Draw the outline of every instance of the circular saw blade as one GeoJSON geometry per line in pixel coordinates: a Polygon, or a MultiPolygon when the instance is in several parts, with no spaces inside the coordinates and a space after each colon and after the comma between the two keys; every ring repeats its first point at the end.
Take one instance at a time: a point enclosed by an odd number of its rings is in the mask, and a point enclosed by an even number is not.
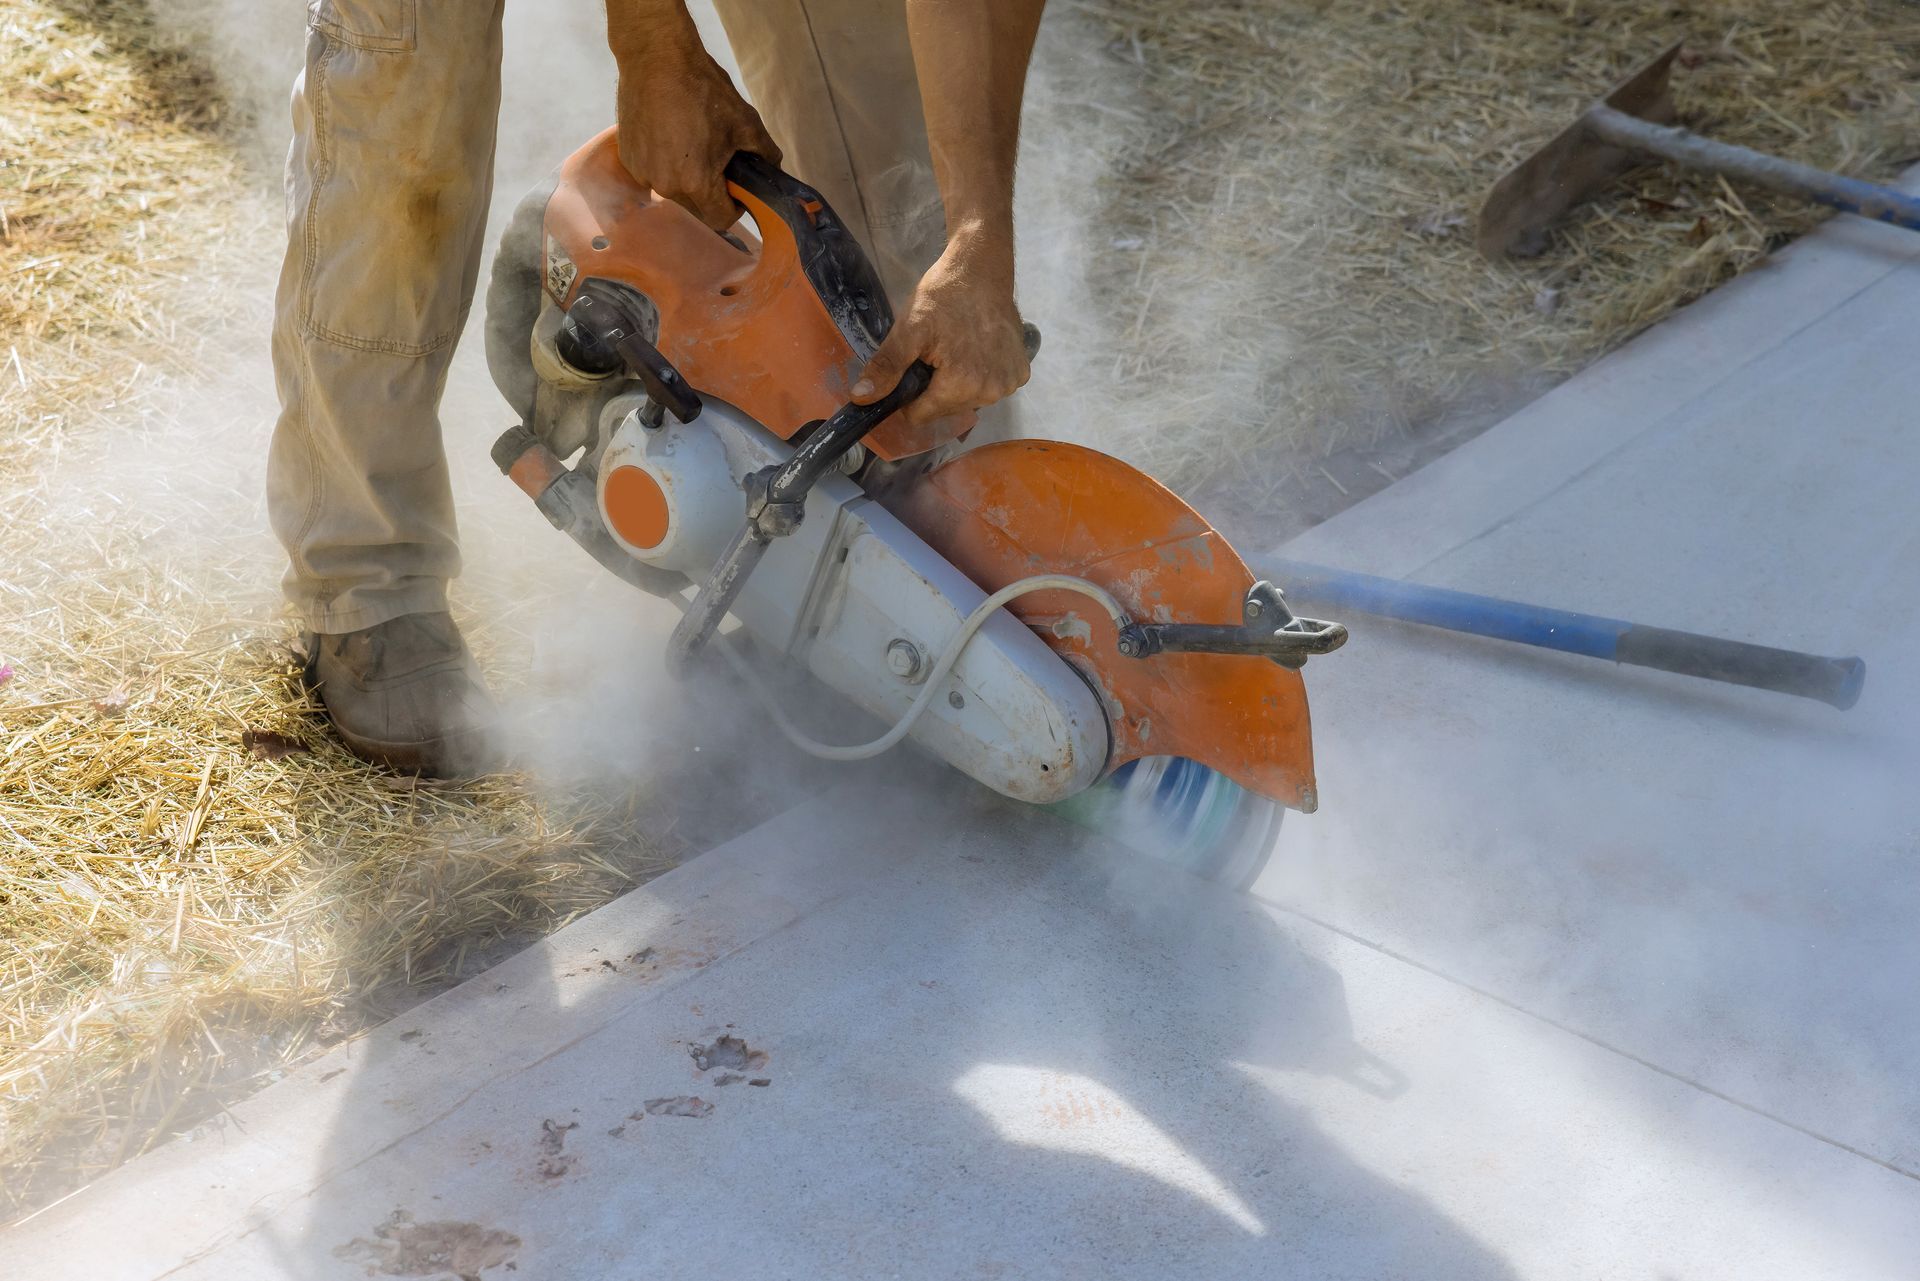
{"type": "Polygon", "coordinates": [[[1047,808],[1068,820],[1115,839],[1138,852],[1170,862],[1204,878],[1241,889],[1250,888],[1271,857],[1285,810],[1277,802],[1248,790],[1207,766],[1180,757],[1150,757],[1127,763],[1078,796],[1047,808]]]}

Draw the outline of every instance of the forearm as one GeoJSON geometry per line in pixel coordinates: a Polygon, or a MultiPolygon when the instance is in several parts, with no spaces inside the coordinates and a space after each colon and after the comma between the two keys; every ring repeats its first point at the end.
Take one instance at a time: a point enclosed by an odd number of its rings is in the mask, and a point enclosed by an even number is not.
{"type": "MultiPolygon", "coordinates": [[[[907,19],[922,96],[933,166],[945,207],[949,242],[978,242],[1004,252],[1004,263],[992,262],[992,268],[1004,271],[1011,286],[1013,187],[1024,82],[1044,0],[907,0],[907,19]]],[[[984,255],[997,261],[998,251],[984,255]]]]}
{"type": "Polygon", "coordinates": [[[853,398],[866,404],[891,389],[914,360],[923,360],[936,371],[926,392],[900,412],[908,423],[922,423],[998,402],[1026,382],[1030,372],[1014,290],[1013,187],[1024,80],[1044,0],[906,0],[907,23],[921,92],[933,166],[945,209],[948,245],[921,280],[903,314],[851,389],[853,398]]]}
{"type": "Polygon", "coordinates": [[[620,160],[637,183],[683,206],[715,230],[724,230],[737,219],[738,210],[724,183],[724,169],[735,152],[751,152],[778,163],[782,155],[755,112],[740,96],[728,76],[707,53],[683,0],[607,0],[608,36],[619,70],[616,112],[620,160]]]}
{"type": "Polygon", "coordinates": [[[685,54],[688,50],[701,48],[697,30],[683,0],[606,0],[608,43],[622,74],[664,53],[685,54]]]}

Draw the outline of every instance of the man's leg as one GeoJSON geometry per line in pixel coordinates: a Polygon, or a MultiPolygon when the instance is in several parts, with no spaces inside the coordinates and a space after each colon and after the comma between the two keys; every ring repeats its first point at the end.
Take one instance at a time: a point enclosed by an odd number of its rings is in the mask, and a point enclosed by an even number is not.
{"type": "Polygon", "coordinates": [[[901,304],[944,247],[944,217],[928,150],[928,142],[902,0],[714,0],[752,100],[785,155],[785,168],[819,189],[872,255],[895,305],[901,304]]]}
{"type": "Polygon", "coordinates": [[[485,699],[463,645],[445,617],[447,581],[459,570],[455,520],[436,407],[472,297],[482,251],[498,103],[502,0],[318,0],[294,100],[295,137],[288,166],[289,244],[277,301],[273,354],[282,407],[268,459],[270,521],[289,553],[286,593],[321,638],[316,664],[319,689],[347,741],[363,752],[411,768],[436,769],[448,730],[468,728],[485,699]]]}

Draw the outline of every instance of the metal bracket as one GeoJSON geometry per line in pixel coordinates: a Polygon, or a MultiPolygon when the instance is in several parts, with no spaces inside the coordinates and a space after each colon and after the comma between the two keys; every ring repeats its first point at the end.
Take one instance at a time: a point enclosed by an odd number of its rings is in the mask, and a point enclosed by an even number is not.
{"type": "MultiPolygon", "coordinates": [[[[803,521],[807,496],[819,481],[835,470],[850,472],[849,461],[865,437],[927,389],[935,372],[925,361],[914,361],[889,393],[868,405],[849,402],[824,421],[813,424],[805,441],[785,463],[761,469],[743,481],[747,501],[745,523],[710,571],[669,640],[667,659],[669,672],[681,673],[712,636],[773,539],[791,535],[803,521]]],[[[1022,323],[1023,344],[1030,361],[1038,355],[1041,332],[1031,323],[1022,323]]]]}
{"type": "Polygon", "coordinates": [[[583,368],[607,364],[610,355],[641,381],[652,401],[668,410],[682,423],[693,421],[701,413],[702,400],[647,336],[648,331],[657,332],[658,318],[651,302],[629,285],[594,277],[582,282],[567,315],[569,341],[581,349],[575,364],[584,361],[583,368]]]}
{"type": "Polygon", "coordinates": [[[1145,659],[1164,653],[1203,653],[1265,657],[1289,669],[1301,669],[1309,657],[1329,653],[1343,646],[1349,634],[1342,624],[1296,616],[1285,601],[1283,591],[1263,579],[1250,588],[1242,604],[1243,625],[1172,623],[1131,623],[1120,631],[1118,647],[1122,656],[1145,659]]]}
{"type": "Polygon", "coordinates": [[[668,671],[679,675],[714,633],[773,540],[793,534],[804,518],[807,497],[818,482],[836,468],[853,447],[901,407],[922,393],[932,378],[933,368],[916,360],[889,394],[868,405],[849,403],[818,425],[788,461],[759,469],[745,478],[746,520],[710,571],[668,641],[668,671]]]}

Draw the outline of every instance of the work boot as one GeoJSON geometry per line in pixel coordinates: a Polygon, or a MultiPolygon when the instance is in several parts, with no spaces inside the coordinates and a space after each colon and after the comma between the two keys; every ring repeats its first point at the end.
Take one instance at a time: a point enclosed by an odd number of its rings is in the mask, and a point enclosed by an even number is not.
{"type": "Polygon", "coordinates": [[[473,777],[495,767],[487,740],[495,720],[495,707],[475,663],[449,613],[408,614],[362,630],[336,635],[308,635],[305,680],[323,703],[340,737],[357,756],[398,771],[444,778],[473,777]]]}

